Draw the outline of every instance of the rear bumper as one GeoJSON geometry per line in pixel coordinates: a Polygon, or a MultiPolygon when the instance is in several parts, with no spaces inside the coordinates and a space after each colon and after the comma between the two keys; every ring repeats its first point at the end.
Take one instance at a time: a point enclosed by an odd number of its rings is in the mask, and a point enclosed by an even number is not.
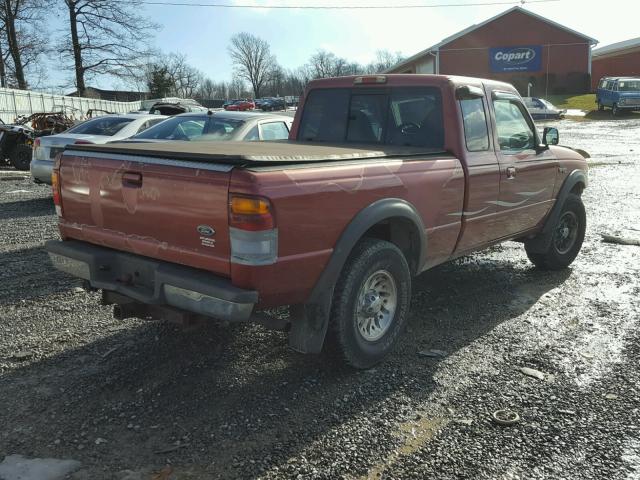
{"type": "Polygon", "coordinates": [[[50,160],[32,160],[30,166],[31,176],[33,181],[37,183],[45,183],[51,185],[51,178],[54,162],[50,160]]]}
{"type": "Polygon", "coordinates": [[[201,270],[89,244],[84,242],[70,240],[68,241],[48,241],[45,246],[54,266],[60,270],[89,282],[92,287],[118,293],[142,304],[165,306],[169,306],[192,313],[230,321],[248,321],[258,300],[257,291],[244,290],[233,286],[229,280],[201,270]]]}

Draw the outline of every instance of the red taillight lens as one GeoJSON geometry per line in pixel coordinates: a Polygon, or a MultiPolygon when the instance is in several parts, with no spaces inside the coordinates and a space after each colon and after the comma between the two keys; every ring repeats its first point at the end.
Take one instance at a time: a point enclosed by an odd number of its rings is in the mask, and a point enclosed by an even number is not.
{"type": "Polygon", "coordinates": [[[34,143],[34,148],[39,148],[41,143],[40,138],[35,138],[34,143]]]}
{"type": "Polygon", "coordinates": [[[239,229],[252,231],[269,230],[275,228],[275,223],[271,203],[266,199],[259,197],[231,194],[229,201],[229,219],[230,226],[239,229]]]}
{"type": "Polygon", "coordinates": [[[55,158],[52,173],[51,179],[53,200],[55,206],[56,214],[60,217],[62,217],[62,206],[60,172],[60,160],[62,155],[60,152],[55,158]]]}
{"type": "Polygon", "coordinates": [[[93,144],[93,142],[85,140],[79,139],[74,142],[74,144],[93,144]]]}

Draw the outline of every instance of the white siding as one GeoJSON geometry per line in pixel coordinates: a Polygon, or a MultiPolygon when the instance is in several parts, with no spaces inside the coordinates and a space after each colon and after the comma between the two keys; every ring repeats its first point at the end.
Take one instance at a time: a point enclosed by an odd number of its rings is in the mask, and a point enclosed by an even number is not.
{"type": "Polygon", "coordinates": [[[416,63],[416,74],[435,74],[435,64],[433,55],[429,55],[421,59],[416,63]]]}

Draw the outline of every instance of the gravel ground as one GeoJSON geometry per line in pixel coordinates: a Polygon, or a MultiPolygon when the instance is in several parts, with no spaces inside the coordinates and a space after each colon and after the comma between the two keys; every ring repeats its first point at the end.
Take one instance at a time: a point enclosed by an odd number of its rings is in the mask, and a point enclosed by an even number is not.
{"type": "Polygon", "coordinates": [[[549,273],[532,269],[520,244],[510,243],[436,268],[416,279],[409,327],[394,355],[377,368],[360,373],[345,368],[325,356],[301,356],[287,350],[284,334],[253,326],[211,326],[188,332],[168,324],[112,320],[110,309],[99,305],[99,295],[81,290],[77,281],[53,270],[42,248],[43,241],[58,235],[48,188],[17,179],[13,171],[0,172],[0,274],[0,459],[10,455],[78,460],[82,466],[68,478],[138,480],[241,478],[395,479],[456,478],[526,479],[640,479],[640,247],[601,243],[600,232],[640,237],[640,143],[637,120],[582,122],[566,120],[559,124],[563,142],[591,152],[590,186],[584,195],[589,221],[584,249],[569,271],[549,273]],[[518,412],[521,421],[511,427],[492,423],[491,413],[502,408],[518,412]],[[431,349],[442,350],[443,356],[425,357],[416,353],[431,349]],[[521,366],[538,370],[542,379],[522,374],[521,366]]]}

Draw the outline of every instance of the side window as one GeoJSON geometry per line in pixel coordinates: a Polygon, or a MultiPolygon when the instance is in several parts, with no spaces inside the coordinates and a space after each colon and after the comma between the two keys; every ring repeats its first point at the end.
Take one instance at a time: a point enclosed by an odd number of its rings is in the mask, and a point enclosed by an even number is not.
{"type": "Polygon", "coordinates": [[[500,150],[508,152],[512,152],[516,153],[520,151],[535,148],[535,134],[523,111],[524,107],[517,100],[503,99],[494,99],[494,106],[496,121],[496,125],[500,150]]]}
{"type": "Polygon", "coordinates": [[[145,122],[139,127],[137,133],[139,133],[145,130],[150,127],[150,125],[149,121],[145,122]]]}
{"type": "Polygon", "coordinates": [[[261,139],[267,141],[288,139],[289,132],[284,122],[272,122],[270,123],[265,123],[260,125],[260,135],[261,139]]]}
{"type": "Polygon", "coordinates": [[[472,152],[477,151],[489,150],[489,141],[484,104],[482,98],[475,98],[473,99],[465,99],[460,101],[464,127],[466,144],[468,150],[472,152]]]}
{"type": "Polygon", "coordinates": [[[259,141],[260,139],[259,134],[258,127],[256,124],[245,136],[244,141],[259,141]]]}
{"type": "Polygon", "coordinates": [[[146,122],[147,124],[147,128],[155,125],[165,120],[167,118],[159,118],[155,119],[151,119],[146,122]]]}

